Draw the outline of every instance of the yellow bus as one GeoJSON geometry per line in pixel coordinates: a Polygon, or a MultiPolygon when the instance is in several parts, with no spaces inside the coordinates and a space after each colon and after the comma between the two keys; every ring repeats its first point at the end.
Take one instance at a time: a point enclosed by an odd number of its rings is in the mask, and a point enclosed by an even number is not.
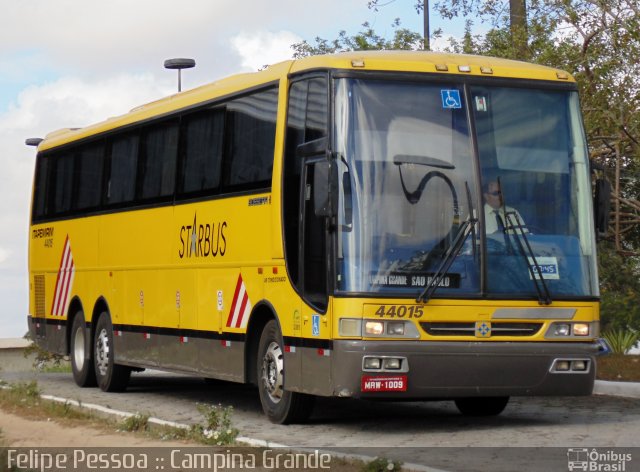
{"type": "Polygon", "coordinates": [[[129,113],[85,128],[57,131],[38,144],[31,217],[29,259],[30,304],[28,321],[32,338],[45,349],[70,356],[75,383],[108,391],[125,390],[132,371],[150,368],[257,385],[264,412],[275,423],[303,422],[311,413],[315,396],[403,400],[453,399],[463,415],[500,414],[511,396],[591,394],[599,349],[599,298],[589,163],[575,80],[557,69],[493,58],[420,52],[353,52],[287,61],[256,73],[237,75],[136,108],[129,113]]]}

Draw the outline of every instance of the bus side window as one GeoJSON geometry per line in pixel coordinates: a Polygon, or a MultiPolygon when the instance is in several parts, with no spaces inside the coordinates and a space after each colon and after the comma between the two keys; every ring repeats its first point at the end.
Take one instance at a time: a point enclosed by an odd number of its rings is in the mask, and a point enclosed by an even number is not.
{"type": "Polygon", "coordinates": [[[138,196],[140,200],[158,199],[159,198],[173,196],[175,185],[175,177],[178,149],[179,127],[177,121],[166,123],[153,124],[143,135],[143,147],[138,167],[139,187],[138,196]]]}
{"type": "Polygon", "coordinates": [[[226,191],[233,191],[267,189],[271,187],[271,182],[275,142],[275,132],[277,111],[278,91],[276,87],[228,102],[226,110],[225,144],[226,146],[224,172],[224,183],[226,191]]]}
{"type": "Polygon", "coordinates": [[[104,164],[104,142],[82,146],[77,153],[75,170],[76,174],[76,192],[74,205],[76,210],[94,209],[100,205],[101,201],[104,164]]]}
{"type": "Polygon", "coordinates": [[[37,159],[36,168],[36,174],[34,188],[33,190],[34,194],[33,200],[32,221],[35,222],[46,217],[48,214],[48,204],[50,200],[48,197],[48,192],[50,191],[51,181],[50,171],[51,167],[51,158],[41,155],[39,155],[37,159]]]}
{"type": "Polygon", "coordinates": [[[111,147],[111,154],[108,166],[109,168],[108,174],[109,178],[106,191],[106,204],[133,203],[135,196],[136,176],[138,157],[139,137],[136,133],[123,136],[119,136],[113,140],[111,147]]]}
{"type": "Polygon", "coordinates": [[[187,115],[183,120],[181,176],[180,180],[179,193],[183,196],[211,195],[219,192],[221,177],[221,167],[224,144],[224,121],[225,117],[223,108],[219,108],[191,115],[187,115]]]}
{"type": "Polygon", "coordinates": [[[64,151],[53,156],[54,172],[53,180],[54,184],[53,214],[57,216],[67,214],[71,211],[73,198],[74,156],[74,151],[64,151]]]}

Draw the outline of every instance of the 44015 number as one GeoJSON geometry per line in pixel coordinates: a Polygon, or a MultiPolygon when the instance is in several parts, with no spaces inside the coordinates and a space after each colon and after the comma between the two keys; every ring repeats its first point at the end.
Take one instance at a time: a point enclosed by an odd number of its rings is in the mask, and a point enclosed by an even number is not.
{"type": "Polygon", "coordinates": [[[424,313],[424,307],[416,305],[382,305],[375,311],[375,315],[380,317],[403,318],[421,318],[424,313]]]}

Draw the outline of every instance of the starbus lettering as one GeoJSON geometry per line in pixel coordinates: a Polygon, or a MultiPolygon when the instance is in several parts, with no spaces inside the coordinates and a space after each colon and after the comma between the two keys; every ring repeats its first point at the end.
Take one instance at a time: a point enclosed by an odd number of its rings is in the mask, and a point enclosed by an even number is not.
{"type": "Polygon", "coordinates": [[[198,223],[197,218],[197,214],[194,214],[194,219],[192,225],[185,225],[181,226],[179,233],[180,242],[178,251],[179,259],[197,257],[195,258],[224,256],[227,248],[227,242],[225,232],[227,225],[227,221],[206,223],[198,223]]]}

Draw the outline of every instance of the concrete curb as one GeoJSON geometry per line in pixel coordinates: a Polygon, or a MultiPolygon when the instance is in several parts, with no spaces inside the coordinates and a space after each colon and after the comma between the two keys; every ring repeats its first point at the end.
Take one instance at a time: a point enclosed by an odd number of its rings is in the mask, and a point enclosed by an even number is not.
{"type": "Polygon", "coordinates": [[[596,379],[593,393],[597,395],[603,395],[624,397],[633,398],[640,398],[640,383],[630,382],[604,381],[596,379]]]}

